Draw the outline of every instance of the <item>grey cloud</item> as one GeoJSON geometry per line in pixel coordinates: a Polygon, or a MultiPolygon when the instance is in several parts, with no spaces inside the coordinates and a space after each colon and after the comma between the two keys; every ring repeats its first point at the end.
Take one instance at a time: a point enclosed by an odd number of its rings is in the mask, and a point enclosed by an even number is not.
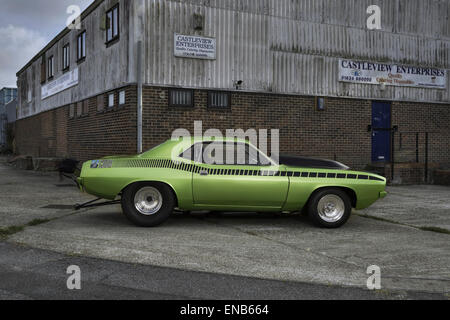
{"type": "Polygon", "coordinates": [[[69,5],[78,5],[82,10],[88,6],[93,0],[7,0],[1,0],[0,21],[0,27],[11,24],[28,28],[32,30],[38,31],[46,37],[51,37],[55,35],[64,28],[68,15],[66,11],[69,5]]]}
{"type": "Polygon", "coordinates": [[[34,31],[10,25],[6,27],[0,27],[0,88],[5,87],[16,87],[16,72],[26,64],[28,60],[32,58],[46,43],[46,39],[34,31]]]}
{"type": "Polygon", "coordinates": [[[64,28],[68,17],[67,8],[71,5],[78,5],[82,11],[93,1],[91,0],[0,0],[0,88],[7,86],[16,86],[16,73],[55,36],[64,28]]]}

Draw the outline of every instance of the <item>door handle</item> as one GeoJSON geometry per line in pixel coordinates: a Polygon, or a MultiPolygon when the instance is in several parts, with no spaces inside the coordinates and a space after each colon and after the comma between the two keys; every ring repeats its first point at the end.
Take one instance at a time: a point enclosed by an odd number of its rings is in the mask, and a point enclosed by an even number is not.
{"type": "Polygon", "coordinates": [[[201,176],[207,176],[208,175],[208,171],[206,170],[201,170],[200,173],[201,176]]]}

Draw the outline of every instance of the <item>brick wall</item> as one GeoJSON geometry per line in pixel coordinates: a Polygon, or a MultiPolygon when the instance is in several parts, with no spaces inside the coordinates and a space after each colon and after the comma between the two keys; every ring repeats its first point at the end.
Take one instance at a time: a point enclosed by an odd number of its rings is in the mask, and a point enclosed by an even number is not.
{"type": "Polygon", "coordinates": [[[36,157],[69,157],[78,159],[82,161],[114,154],[136,154],[136,87],[131,86],[103,94],[103,108],[98,107],[98,97],[89,98],[86,102],[87,109],[82,110],[82,114],[77,116],[77,106],[74,104],[74,116],[70,117],[70,105],[42,113],[32,117],[16,121],[16,149],[18,154],[36,157]],[[119,106],[118,100],[121,89],[126,91],[126,100],[124,105],[119,106]],[[115,97],[114,108],[107,107],[109,93],[114,93],[115,97]]]}
{"type": "Polygon", "coordinates": [[[136,129],[137,125],[136,114],[137,97],[136,94],[136,87],[129,87],[124,90],[126,90],[126,103],[122,106],[118,106],[118,92],[121,90],[116,90],[105,94],[103,101],[104,107],[102,111],[98,111],[97,96],[89,99],[88,104],[89,114],[74,118],[68,120],[68,152],[70,156],[80,160],[94,159],[109,155],[117,155],[136,154],[136,129]],[[108,107],[108,97],[109,93],[115,93],[115,106],[111,108],[108,107]]]}
{"type": "MultiPolygon", "coordinates": [[[[170,138],[172,131],[178,128],[185,128],[193,133],[194,121],[203,120],[203,129],[216,128],[225,133],[225,129],[280,129],[280,148],[282,153],[321,157],[335,159],[360,170],[371,162],[371,134],[367,132],[367,125],[371,123],[371,101],[339,98],[326,98],[326,111],[317,111],[313,97],[238,92],[231,93],[231,109],[221,110],[207,108],[207,90],[195,90],[195,106],[191,108],[168,107],[168,89],[160,87],[144,87],[143,96],[143,133],[144,151],[170,138]]],[[[136,152],[136,86],[125,87],[126,93],[126,105],[118,107],[118,93],[121,89],[115,90],[115,107],[107,109],[108,93],[103,94],[104,109],[98,112],[98,96],[87,100],[87,112],[78,117],[76,105],[74,111],[76,117],[70,118],[70,106],[66,106],[31,117],[17,122],[16,137],[17,150],[20,154],[36,156],[71,157],[83,160],[118,154],[132,154],[136,152]]],[[[392,106],[392,125],[398,125],[401,131],[420,131],[429,130],[435,132],[430,135],[430,162],[450,163],[450,105],[394,102],[392,106]]]]}
{"type": "MultiPolygon", "coordinates": [[[[425,162],[425,132],[429,132],[429,161],[434,162],[450,164],[450,105],[421,103],[403,102],[393,102],[392,109],[392,125],[399,125],[399,132],[396,136],[395,143],[398,149],[400,142],[400,133],[402,133],[402,150],[408,150],[415,151],[416,145],[416,132],[419,132],[419,162],[425,162]]],[[[403,160],[410,160],[415,161],[415,152],[409,155],[403,160]]]]}
{"type": "Polygon", "coordinates": [[[154,146],[169,138],[173,130],[179,128],[186,128],[193,134],[195,120],[203,120],[203,129],[216,128],[220,130],[225,134],[225,130],[230,128],[246,130],[250,128],[258,129],[280,129],[280,153],[331,158],[361,168],[370,162],[371,154],[371,137],[367,130],[367,125],[371,123],[371,102],[363,100],[326,98],[326,111],[316,111],[314,97],[308,97],[254,93],[232,93],[232,108],[227,110],[208,109],[207,104],[207,91],[195,90],[195,108],[180,108],[168,106],[168,90],[164,88],[145,87],[143,92],[144,98],[144,150],[154,146]]]}

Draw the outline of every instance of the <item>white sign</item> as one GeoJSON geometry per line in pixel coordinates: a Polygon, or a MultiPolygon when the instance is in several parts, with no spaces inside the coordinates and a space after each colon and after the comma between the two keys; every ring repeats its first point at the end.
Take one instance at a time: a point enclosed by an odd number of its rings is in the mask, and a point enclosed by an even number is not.
{"type": "Polygon", "coordinates": [[[216,59],[216,39],[198,36],[194,36],[175,34],[174,37],[174,55],[177,57],[193,58],[204,59],[216,59]]]}
{"type": "Polygon", "coordinates": [[[66,73],[57,79],[42,86],[41,91],[41,100],[45,99],[78,84],[79,79],[79,75],[78,68],[66,73]]]}
{"type": "Polygon", "coordinates": [[[380,84],[384,83],[387,85],[397,86],[420,87],[446,89],[447,72],[443,69],[416,67],[393,64],[379,63],[339,59],[339,81],[346,82],[373,84],[380,84]]]}

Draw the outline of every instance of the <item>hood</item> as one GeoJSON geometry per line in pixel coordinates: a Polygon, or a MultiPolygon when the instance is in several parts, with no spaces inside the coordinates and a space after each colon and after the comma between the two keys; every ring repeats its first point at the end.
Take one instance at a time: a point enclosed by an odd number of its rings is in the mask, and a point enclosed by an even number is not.
{"type": "Polygon", "coordinates": [[[310,168],[325,169],[348,170],[349,167],[339,162],[332,160],[313,158],[296,156],[284,155],[280,155],[279,160],[279,164],[295,167],[310,168]]]}

